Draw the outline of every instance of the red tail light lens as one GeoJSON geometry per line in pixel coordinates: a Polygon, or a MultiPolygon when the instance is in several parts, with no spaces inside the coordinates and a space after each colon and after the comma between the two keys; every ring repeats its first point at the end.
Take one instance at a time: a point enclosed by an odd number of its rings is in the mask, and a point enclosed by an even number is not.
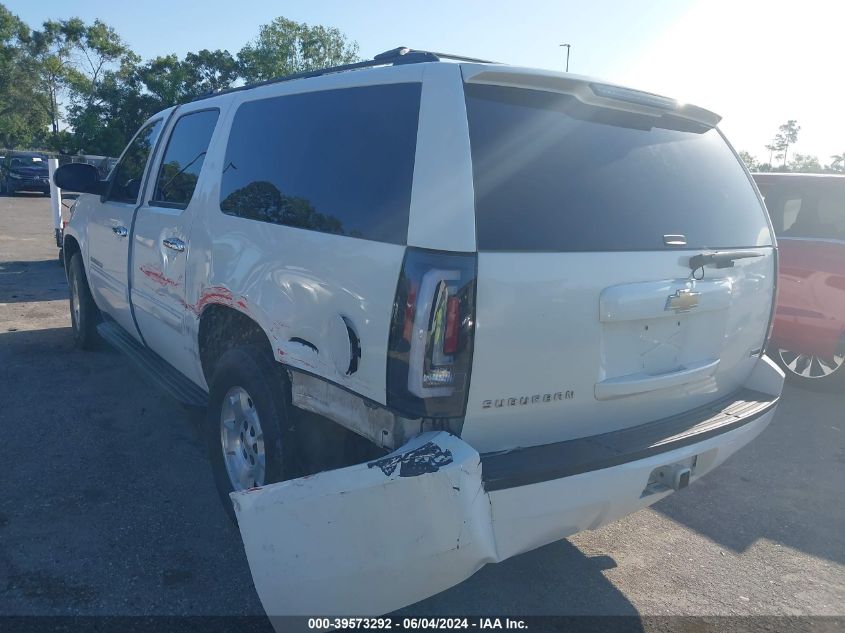
{"type": "Polygon", "coordinates": [[[414,248],[407,248],[397,288],[389,341],[387,372],[387,403],[390,408],[409,417],[445,418],[462,417],[465,412],[471,366],[475,313],[476,255],[470,254],[442,253],[414,248]]]}

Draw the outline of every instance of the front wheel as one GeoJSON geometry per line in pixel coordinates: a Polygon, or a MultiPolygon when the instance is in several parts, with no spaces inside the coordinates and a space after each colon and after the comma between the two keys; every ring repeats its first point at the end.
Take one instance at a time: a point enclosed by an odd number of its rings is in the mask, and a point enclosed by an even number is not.
{"type": "Polygon", "coordinates": [[[845,354],[839,353],[834,353],[828,356],[820,356],[795,352],[778,347],[775,353],[775,359],[784,371],[788,380],[797,386],[811,390],[822,391],[832,390],[845,384],[845,354]]]}
{"type": "Polygon", "coordinates": [[[292,476],[290,447],[292,434],[288,427],[286,386],[280,368],[267,351],[255,346],[240,346],[225,352],[218,362],[211,380],[209,402],[205,430],[214,479],[225,509],[231,520],[235,519],[230,493],[281,481],[292,476]]]}
{"type": "Polygon", "coordinates": [[[72,255],[67,272],[70,298],[71,320],[73,335],[77,346],[82,349],[90,349],[95,348],[99,338],[96,329],[99,318],[99,313],[90,291],[85,274],[81,255],[78,251],[72,255]]]}

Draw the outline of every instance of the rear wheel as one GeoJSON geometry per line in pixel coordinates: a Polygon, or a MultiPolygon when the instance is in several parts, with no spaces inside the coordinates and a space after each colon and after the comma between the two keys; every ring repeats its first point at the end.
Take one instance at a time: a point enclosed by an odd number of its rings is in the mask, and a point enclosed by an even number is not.
{"type": "Polygon", "coordinates": [[[235,519],[230,493],[277,482],[292,477],[290,447],[292,434],[288,428],[286,386],[280,369],[268,352],[257,346],[248,345],[233,348],[222,355],[212,377],[206,427],[206,436],[215,483],[225,509],[231,520],[235,519]]]}
{"type": "Polygon", "coordinates": [[[786,374],[787,379],[798,386],[813,390],[831,390],[845,383],[845,354],[835,353],[829,356],[820,356],[799,353],[784,349],[778,348],[776,354],[776,360],[786,374]]]}
{"type": "Polygon", "coordinates": [[[77,346],[83,349],[91,349],[95,347],[99,338],[96,329],[99,318],[99,313],[90,291],[84,271],[81,254],[77,252],[72,255],[67,272],[70,298],[71,320],[73,335],[77,346]]]}

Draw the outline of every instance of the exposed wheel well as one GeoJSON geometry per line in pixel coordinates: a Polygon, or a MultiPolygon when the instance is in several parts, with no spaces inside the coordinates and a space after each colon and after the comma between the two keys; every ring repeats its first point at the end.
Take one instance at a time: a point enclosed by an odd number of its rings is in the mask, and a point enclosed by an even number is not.
{"type": "Polygon", "coordinates": [[[265,349],[272,355],[272,347],[267,336],[261,327],[248,316],[228,306],[216,305],[211,305],[203,311],[200,321],[198,336],[198,346],[203,372],[206,382],[210,384],[216,363],[225,352],[235,346],[247,344],[253,344],[265,349]]]}
{"type": "MultiPolygon", "coordinates": [[[[286,400],[293,434],[291,439],[296,442],[299,476],[351,465],[382,455],[386,452],[371,442],[338,423],[322,416],[296,408],[291,404],[290,385],[286,380],[286,400]]],[[[228,306],[212,305],[205,309],[201,316],[198,337],[200,358],[206,382],[210,384],[216,363],[226,351],[238,345],[250,344],[256,345],[272,354],[273,349],[269,339],[261,327],[248,316],[228,306]]]]}
{"type": "Polygon", "coordinates": [[[62,251],[64,260],[65,269],[67,270],[70,260],[75,253],[81,252],[81,248],[75,238],[71,236],[65,237],[62,251]]]}

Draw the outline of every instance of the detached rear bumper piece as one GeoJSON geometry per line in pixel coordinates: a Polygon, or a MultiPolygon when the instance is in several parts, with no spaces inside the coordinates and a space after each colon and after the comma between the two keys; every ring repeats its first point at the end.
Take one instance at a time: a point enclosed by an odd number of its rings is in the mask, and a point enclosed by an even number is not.
{"type": "Polygon", "coordinates": [[[268,615],[379,615],[412,604],[461,582],[487,563],[497,562],[586,529],[594,529],[655,502],[671,492],[655,475],[677,466],[689,470],[691,481],[707,473],[759,434],[773,418],[784,375],[765,357],[756,366],[746,387],[730,399],[680,416],[594,437],[482,456],[462,440],[445,432],[425,433],[383,459],[231,495],[257,592],[268,615]]]}

